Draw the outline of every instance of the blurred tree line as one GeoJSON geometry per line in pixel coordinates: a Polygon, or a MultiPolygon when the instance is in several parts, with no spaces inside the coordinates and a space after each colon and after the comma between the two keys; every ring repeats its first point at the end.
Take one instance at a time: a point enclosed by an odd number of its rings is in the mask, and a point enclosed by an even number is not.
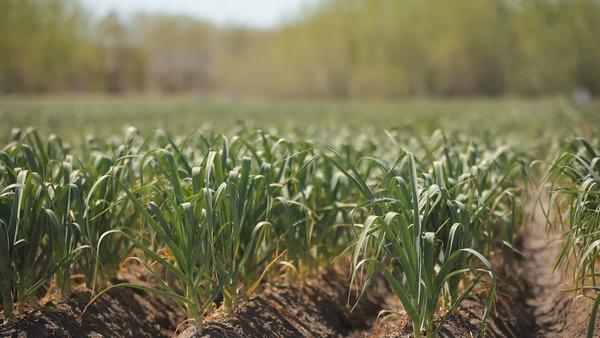
{"type": "Polygon", "coordinates": [[[217,93],[279,97],[326,98],[366,97],[393,98],[414,95],[432,96],[517,94],[526,95],[568,93],[581,88],[595,94],[600,93],[600,0],[327,0],[298,14],[284,25],[271,29],[216,25],[193,17],[141,13],[124,19],[112,12],[99,19],[75,0],[1,0],[0,5],[0,93],[29,92],[107,92],[114,93],[144,91],[217,93]]]}

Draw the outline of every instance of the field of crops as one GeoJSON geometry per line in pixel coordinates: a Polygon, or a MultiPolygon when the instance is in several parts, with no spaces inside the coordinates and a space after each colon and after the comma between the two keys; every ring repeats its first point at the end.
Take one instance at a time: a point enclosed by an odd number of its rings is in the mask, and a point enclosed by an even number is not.
{"type": "Polygon", "coordinates": [[[559,99],[542,100],[367,102],[232,103],[185,100],[136,103],[121,99],[88,99],[78,102],[56,99],[28,100],[15,98],[0,103],[0,294],[2,310],[0,336],[70,336],[289,337],[392,337],[405,336],[582,337],[600,336],[598,309],[600,238],[600,120],[595,103],[582,109],[559,99]]]}

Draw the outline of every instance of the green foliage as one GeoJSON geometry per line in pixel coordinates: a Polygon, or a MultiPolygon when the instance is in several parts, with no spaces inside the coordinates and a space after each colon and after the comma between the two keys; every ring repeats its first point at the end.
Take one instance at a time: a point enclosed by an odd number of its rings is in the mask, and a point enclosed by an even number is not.
{"type": "Polygon", "coordinates": [[[202,317],[213,310],[215,302],[222,301],[228,311],[255,289],[271,268],[281,264],[292,269],[299,278],[325,264],[339,253],[350,238],[349,228],[333,226],[344,216],[339,213],[348,206],[340,205],[352,192],[335,171],[316,160],[316,151],[309,142],[293,142],[261,131],[241,132],[230,139],[223,135],[194,133],[174,139],[161,130],[143,138],[135,128],[128,128],[123,136],[106,144],[94,138],[83,144],[78,156],[74,156],[68,146],[53,135],[45,145],[35,131],[22,132],[13,129],[13,139],[0,154],[0,223],[2,227],[1,295],[6,318],[13,315],[12,299],[22,308],[26,301],[35,302],[35,298],[55,286],[64,295],[69,294],[73,272],[83,273],[87,285],[94,288],[134,287],[171,297],[181,305],[198,326],[202,325],[202,317]],[[135,260],[145,266],[156,283],[155,287],[126,283],[112,286],[108,283],[124,261],[135,260]]]}
{"type": "Polygon", "coordinates": [[[41,288],[47,288],[49,280],[54,277],[57,285],[62,292],[68,291],[69,287],[72,263],[90,247],[82,243],[80,227],[71,219],[71,192],[77,190],[76,175],[72,175],[72,159],[65,156],[59,141],[55,138],[49,138],[47,147],[43,145],[40,138],[35,131],[29,131],[22,137],[30,142],[21,142],[21,132],[16,131],[13,135],[16,139],[0,152],[0,248],[1,252],[0,283],[0,291],[4,305],[5,314],[9,317],[14,313],[12,299],[16,299],[20,311],[26,302],[35,304],[41,288]]]}
{"type": "MultiPolygon", "coordinates": [[[[575,263],[574,276],[575,288],[579,291],[592,290],[598,292],[599,288],[597,261],[600,257],[600,149],[597,137],[590,141],[580,138],[576,139],[563,145],[564,151],[553,163],[548,173],[551,184],[550,206],[556,207],[558,214],[558,220],[565,229],[565,238],[562,251],[558,258],[557,265],[568,266],[573,259],[575,263]]],[[[600,298],[597,294],[592,310],[587,333],[588,338],[593,336],[600,298]]]]}
{"type": "Polygon", "coordinates": [[[556,159],[549,173],[553,179],[552,186],[551,204],[558,206],[566,205],[568,212],[563,219],[559,219],[568,229],[564,247],[558,263],[565,262],[573,255],[578,263],[576,271],[576,279],[578,286],[584,285],[589,277],[596,284],[595,266],[599,251],[595,248],[599,245],[598,228],[600,217],[600,158],[597,151],[598,146],[580,138],[566,145],[565,152],[556,159]]]}
{"type": "Polygon", "coordinates": [[[358,168],[335,152],[327,158],[355,183],[365,201],[356,208],[363,209],[362,224],[357,225],[358,238],[353,243],[353,282],[361,286],[361,296],[372,282],[377,270],[381,269],[392,289],[396,292],[404,309],[413,322],[415,337],[424,329],[428,337],[434,335],[434,317],[441,308],[442,301],[450,314],[486,275],[491,279],[483,323],[493,304],[495,294],[496,276],[490,261],[484,256],[505,245],[511,246],[516,224],[520,224],[520,216],[515,210],[520,209],[520,194],[516,186],[522,177],[523,158],[515,151],[502,147],[496,149],[469,143],[465,146],[448,142],[444,136],[429,143],[423,160],[419,164],[411,152],[403,152],[391,167],[384,161],[369,159],[377,162],[382,172],[372,188],[365,178],[374,176],[360,173],[358,168]]]}
{"type": "Polygon", "coordinates": [[[353,283],[360,284],[362,296],[380,268],[413,322],[417,336],[424,328],[428,337],[435,332],[434,317],[442,307],[452,313],[478,283],[489,281],[486,316],[495,298],[496,274],[487,256],[502,246],[510,246],[520,220],[521,191],[519,187],[527,159],[519,152],[486,139],[476,142],[459,133],[444,134],[440,130],[423,139],[403,129],[391,129],[384,133],[358,132],[342,127],[325,138],[334,148],[307,141],[315,130],[306,129],[283,138],[263,130],[242,130],[229,136],[212,132],[194,132],[173,137],[160,129],[143,137],[136,128],[127,128],[122,136],[103,141],[92,137],[76,151],[53,135],[45,144],[35,131],[12,130],[12,140],[0,153],[0,246],[1,297],[6,318],[13,316],[13,299],[19,312],[25,303],[54,290],[68,295],[73,273],[83,273],[85,283],[96,292],[94,300],[112,288],[133,287],[174,299],[198,328],[202,326],[204,317],[221,305],[229,313],[275,271],[302,279],[352,249],[353,283]],[[150,283],[109,283],[122,262],[135,261],[147,270],[150,283]],[[413,148],[414,153],[400,149],[413,148]]]}

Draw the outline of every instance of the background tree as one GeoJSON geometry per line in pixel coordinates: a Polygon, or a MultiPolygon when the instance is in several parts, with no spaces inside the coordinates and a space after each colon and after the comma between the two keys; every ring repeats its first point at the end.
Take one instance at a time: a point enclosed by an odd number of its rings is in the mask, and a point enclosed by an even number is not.
{"type": "Polygon", "coordinates": [[[543,95],[568,94],[577,89],[600,94],[600,45],[596,41],[600,33],[600,0],[454,0],[324,0],[302,11],[282,25],[271,29],[216,25],[193,17],[142,13],[124,19],[111,12],[101,18],[95,18],[75,0],[6,0],[0,2],[0,93],[21,92],[100,91],[115,93],[134,91],[194,92],[290,98],[397,98],[409,96],[518,95],[543,95]]]}

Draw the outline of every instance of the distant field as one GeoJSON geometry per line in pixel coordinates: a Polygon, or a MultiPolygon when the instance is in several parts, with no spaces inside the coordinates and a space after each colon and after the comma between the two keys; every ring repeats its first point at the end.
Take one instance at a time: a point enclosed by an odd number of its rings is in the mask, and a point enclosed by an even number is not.
{"type": "Polygon", "coordinates": [[[144,132],[160,128],[172,133],[184,133],[197,128],[207,128],[219,132],[229,132],[238,127],[263,128],[276,127],[280,130],[313,128],[334,129],[342,125],[361,129],[371,127],[379,130],[394,127],[408,127],[417,131],[427,132],[439,128],[464,130],[471,133],[481,133],[488,132],[509,138],[516,135],[519,139],[536,140],[541,135],[549,132],[562,134],[574,132],[583,125],[593,125],[599,120],[600,106],[597,102],[583,109],[575,108],[565,99],[547,99],[527,100],[519,99],[417,100],[390,102],[357,101],[343,102],[322,101],[290,102],[212,100],[202,101],[190,96],[164,98],[150,97],[130,97],[122,98],[100,97],[50,97],[38,98],[16,97],[0,98],[0,139],[5,139],[12,128],[35,126],[44,134],[55,133],[66,139],[79,139],[88,135],[104,136],[121,132],[125,126],[134,126],[144,132]]]}

